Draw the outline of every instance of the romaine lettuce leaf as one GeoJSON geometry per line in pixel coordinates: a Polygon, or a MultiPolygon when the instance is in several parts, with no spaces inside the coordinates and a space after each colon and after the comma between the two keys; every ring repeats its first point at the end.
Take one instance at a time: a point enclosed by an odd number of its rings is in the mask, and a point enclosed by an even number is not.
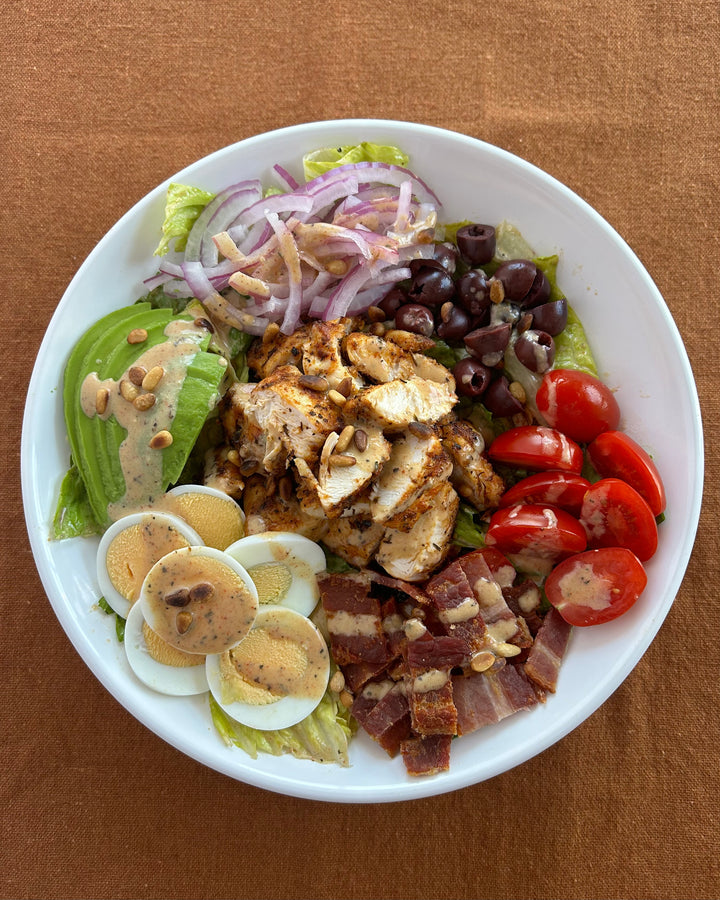
{"type": "Polygon", "coordinates": [[[168,186],[165,211],[165,216],[162,227],[163,236],[153,255],[161,256],[167,253],[170,248],[170,242],[174,239],[174,249],[181,252],[185,247],[189,233],[194,223],[206,205],[213,199],[215,195],[196,187],[176,183],[172,183],[168,186]]]}
{"type": "Polygon", "coordinates": [[[485,535],[488,526],[477,523],[475,517],[477,511],[470,504],[461,503],[459,509],[452,538],[452,542],[461,547],[475,549],[485,547],[485,535]]]}
{"type": "Polygon", "coordinates": [[[307,154],[303,157],[304,178],[308,181],[330,170],[339,166],[361,162],[381,162],[406,167],[410,158],[400,149],[391,145],[383,145],[364,142],[357,145],[323,148],[307,154]]]}
{"type": "Polygon", "coordinates": [[[582,324],[579,318],[572,308],[568,305],[568,318],[566,327],[560,334],[555,337],[555,357],[553,369],[571,369],[583,371],[598,378],[598,370],[582,324]]]}
{"type": "Polygon", "coordinates": [[[73,464],[66,473],[61,484],[59,497],[51,528],[51,539],[58,540],[75,537],[97,535],[101,534],[103,530],[94,517],[85,486],[83,480],[77,467],[73,464]]]}
{"type": "Polygon", "coordinates": [[[209,699],[211,716],[214,726],[226,744],[237,746],[255,760],[259,752],[277,756],[287,754],[321,763],[335,763],[345,767],[349,766],[348,748],[350,739],[356,727],[348,709],[339,702],[328,689],[315,711],[303,721],[292,727],[273,731],[261,731],[241,724],[231,719],[210,694],[209,699]]]}

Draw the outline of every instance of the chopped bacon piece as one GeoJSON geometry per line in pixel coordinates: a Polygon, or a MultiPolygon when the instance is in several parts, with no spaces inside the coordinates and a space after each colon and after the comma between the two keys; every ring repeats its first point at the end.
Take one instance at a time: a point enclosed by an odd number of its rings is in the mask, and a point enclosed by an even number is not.
{"type": "Polygon", "coordinates": [[[387,668],[387,661],[383,660],[378,663],[347,663],[342,665],[342,670],[347,687],[354,693],[358,692],[369,682],[384,674],[387,668]]]}
{"type": "Polygon", "coordinates": [[[376,665],[386,665],[389,661],[386,641],[382,626],[380,602],[369,595],[370,580],[360,575],[327,575],[319,580],[320,595],[326,616],[333,657],[340,666],[350,663],[358,663],[376,665]]]}
{"type": "Polygon", "coordinates": [[[496,580],[482,552],[476,551],[467,554],[459,559],[458,562],[466,577],[480,608],[480,615],[496,640],[507,641],[512,637],[517,628],[517,618],[505,601],[501,586],[496,580]]]}
{"type": "Polygon", "coordinates": [[[536,635],[544,619],[537,613],[541,598],[538,586],[531,579],[512,586],[503,588],[503,595],[509,607],[514,614],[526,622],[531,635],[536,635]]]}
{"type": "Polygon", "coordinates": [[[417,674],[432,669],[448,670],[462,665],[467,662],[466,651],[466,644],[462,639],[451,636],[445,636],[433,637],[428,634],[421,639],[408,641],[407,648],[407,658],[411,674],[417,674]]]}
{"type": "Polygon", "coordinates": [[[373,571],[369,571],[366,573],[372,581],[405,594],[414,600],[417,605],[422,608],[431,605],[431,600],[427,593],[419,587],[417,585],[373,571]]]}
{"type": "Polygon", "coordinates": [[[447,735],[431,735],[414,737],[402,742],[400,747],[407,772],[414,776],[438,774],[449,769],[450,762],[451,736],[447,735]]]}
{"type": "Polygon", "coordinates": [[[571,631],[571,627],[553,607],[546,616],[543,623],[538,632],[525,664],[525,671],[528,677],[542,688],[554,693],[556,688],[559,671],[571,631]]]}
{"type": "Polygon", "coordinates": [[[446,632],[465,641],[467,648],[468,657],[486,647],[486,627],[483,618],[478,614],[479,608],[471,585],[461,564],[461,560],[456,560],[431,579],[426,586],[426,590],[437,610],[438,619],[442,622],[446,632]]]}
{"type": "Polygon", "coordinates": [[[528,709],[538,704],[538,696],[533,686],[521,668],[510,664],[504,666],[492,675],[485,673],[453,677],[453,694],[458,716],[457,726],[459,735],[470,733],[484,726],[493,724],[510,715],[524,709],[528,709]]]}
{"type": "Polygon", "coordinates": [[[455,734],[457,727],[457,713],[453,700],[452,680],[449,671],[466,660],[466,645],[463,640],[447,636],[433,637],[427,632],[421,639],[408,641],[407,648],[408,673],[406,681],[413,730],[420,734],[455,734]]]}
{"type": "Polygon", "coordinates": [[[398,754],[402,742],[411,737],[411,722],[408,702],[401,684],[395,684],[377,700],[371,689],[374,685],[368,685],[368,690],[357,697],[353,704],[352,714],[368,734],[374,740],[392,757],[398,754]]]}

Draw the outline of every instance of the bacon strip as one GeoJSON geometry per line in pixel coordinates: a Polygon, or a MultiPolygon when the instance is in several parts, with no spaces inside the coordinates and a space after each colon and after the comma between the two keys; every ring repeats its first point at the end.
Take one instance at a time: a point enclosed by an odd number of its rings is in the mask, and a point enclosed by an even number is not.
{"type": "Polygon", "coordinates": [[[378,700],[361,693],[353,703],[352,714],[368,734],[375,741],[393,758],[400,750],[401,744],[411,736],[411,720],[408,702],[402,684],[396,684],[378,700]]]}
{"type": "Polygon", "coordinates": [[[531,708],[538,703],[538,696],[527,676],[521,668],[508,664],[492,674],[481,674],[453,677],[453,695],[458,715],[457,730],[458,735],[470,733],[488,725],[493,724],[518,711],[531,708]]]}
{"type": "Polygon", "coordinates": [[[553,607],[546,616],[538,632],[525,664],[525,671],[528,677],[542,688],[553,693],[556,689],[560,666],[565,652],[571,631],[571,627],[553,607]]]}
{"type": "Polygon", "coordinates": [[[421,638],[407,642],[408,677],[406,677],[407,691],[413,730],[421,735],[442,734],[457,734],[457,713],[453,700],[452,680],[450,674],[451,669],[462,664],[466,657],[466,644],[462,639],[446,636],[434,637],[427,633],[421,638]]]}
{"type": "Polygon", "coordinates": [[[328,575],[318,580],[321,599],[326,615],[333,656],[338,665],[355,664],[386,665],[389,661],[386,641],[382,626],[380,603],[377,599],[369,596],[370,582],[366,577],[354,575],[328,575]]]}
{"type": "Polygon", "coordinates": [[[400,747],[407,772],[413,776],[434,775],[449,769],[450,762],[451,736],[447,735],[416,736],[402,742],[400,747]]]}

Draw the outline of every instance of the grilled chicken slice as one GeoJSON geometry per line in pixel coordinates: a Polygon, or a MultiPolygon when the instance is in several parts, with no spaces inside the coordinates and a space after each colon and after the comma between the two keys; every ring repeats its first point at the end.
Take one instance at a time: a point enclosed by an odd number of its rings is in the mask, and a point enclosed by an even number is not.
{"type": "Polygon", "coordinates": [[[375,556],[376,561],[390,576],[415,583],[426,579],[434,569],[443,562],[449,551],[459,503],[459,497],[449,482],[442,482],[435,501],[430,509],[421,514],[409,532],[387,528],[375,556]]]}
{"type": "Polygon", "coordinates": [[[306,325],[299,327],[293,334],[289,335],[279,333],[269,340],[257,340],[252,343],[247,354],[247,364],[257,375],[259,380],[265,378],[272,374],[279,366],[292,365],[299,368],[302,363],[304,346],[309,338],[310,326],[306,325]]]}
{"type": "Polygon", "coordinates": [[[330,519],[323,541],[329,549],[352,566],[362,569],[369,565],[385,533],[385,526],[372,522],[369,511],[369,501],[354,504],[353,515],[330,519]]]}
{"type": "Polygon", "coordinates": [[[406,533],[412,529],[422,514],[426,512],[438,501],[438,497],[445,496],[445,481],[441,481],[423,491],[411,505],[401,511],[396,513],[384,523],[385,527],[406,533]]]}
{"type": "Polygon", "coordinates": [[[387,340],[391,341],[406,351],[418,353],[425,352],[433,347],[435,343],[432,339],[418,334],[399,329],[389,329],[384,335],[387,340]]]}
{"type": "Polygon", "coordinates": [[[274,453],[268,453],[268,436],[259,425],[255,417],[252,399],[252,393],[257,385],[253,383],[234,383],[227,392],[220,403],[220,414],[222,423],[230,445],[237,451],[241,460],[253,460],[262,464],[266,458],[275,460],[279,452],[281,457],[276,467],[279,472],[285,469],[285,454],[276,440],[273,444],[274,453]]]}
{"type": "Polygon", "coordinates": [[[336,432],[330,433],[322,450],[317,476],[315,476],[305,460],[296,460],[295,465],[301,480],[301,490],[304,497],[314,494],[327,516],[333,518],[340,515],[368,485],[390,456],[391,446],[378,428],[368,426],[363,429],[366,439],[363,450],[359,450],[354,440],[339,454],[335,452],[340,435],[336,432]],[[343,464],[336,463],[341,455],[343,464]],[[347,465],[352,458],[355,462],[347,465]]]}
{"type": "Polygon", "coordinates": [[[274,479],[259,475],[253,475],[247,482],[243,496],[243,508],[246,518],[245,528],[248,535],[269,531],[285,531],[296,532],[315,541],[322,540],[329,523],[318,508],[313,511],[302,507],[296,495],[291,475],[282,476],[290,480],[291,490],[282,490],[274,479]]]}
{"type": "Polygon", "coordinates": [[[370,510],[374,522],[382,523],[409,507],[426,489],[449,477],[453,465],[434,432],[429,426],[427,436],[418,436],[410,432],[394,441],[388,462],[375,481],[370,497],[370,510]]]}
{"type": "Polygon", "coordinates": [[[354,390],[364,386],[354,366],[348,366],[342,356],[341,347],[342,341],[357,323],[355,319],[345,318],[326,322],[314,322],[310,328],[308,338],[303,347],[302,364],[303,370],[306,374],[324,376],[328,380],[330,387],[335,389],[348,377],[354,390]]]}
{"type": "Polygon", "coordinates": [[[455,386],[453,377],[449,370],[434,360],[420,353],[405,350],[395,343],[374,335],[361,332],[353,332],[348,335],[343,344],[344,352],[359,372],[376,382],[384,383],[393,380],[407,380],[414,375],[425,379],[448,384],[453,391],[455,386]]]}
{"type": "Polygon", "coordinates": [[[244,486],[244,479],[238,466],[228,459],[229,447],[225,446],[209,450],[206,454],[204,460],[204,466],[203,483],[207,486],[222,491],[237,500],[241,497],[244,486]]]}
{"type": "Polygon", "coordinates": [[[442,443],[452,462],[453,468],[450,480],[460,495],[471,503],[480,511],[496,507],[504,490],[504,484],[484,454],[485,444],[483,437],[468,422],[454,421],[441,427],[441,437],[442,443]]]}
{"type": "Polygon", "coordinates": [[[287,454],[311,462],[315,460],[330,433],[338,428],[341,423],[339,408],[328,398],[327,394],[310,388],[303,383],[304,376],[297,368],[290,366],[281,366],[254,388],[250,395],[248,409],[257,425],[266,435],[266,455],[262,462],[269,471],[273,470],[268,464],[268,456],[279,442],[287,454]]]}
{"type": "Polygon", "coordinates": [[[406,381],[395,380],[365,388],[347,402],[343,411],[347,419],[364,419],[374,423],[389,433],[396,433],[404,431],[410,423],[415,421],[425,424],[435,424],[450,414],[457,400],[454,390],[446,383],[441,384],[423,379],[413,375],[406,381]]]}

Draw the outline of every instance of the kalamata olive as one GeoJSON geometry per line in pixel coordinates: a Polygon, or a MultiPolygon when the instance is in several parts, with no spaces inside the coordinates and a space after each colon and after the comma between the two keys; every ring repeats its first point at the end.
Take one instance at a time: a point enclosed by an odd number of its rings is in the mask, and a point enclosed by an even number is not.
{"type": "Polygon", "coordinates": [[[408,294],[408,300],[413,303],[418,303],[432,307],[439,306],[451,299],[455,292],[455,286],[452,278],[446,270],[436,263],[440,268],[424,266],[413,277],[408,294]]]}
{"type": "Polygon", "coordinates": [[[436,330],[439,337],[445,340],[459,340],[465,336],[470,330],[470,318],[467,312],[460,307],[452,303],[448,302],[441,307],[440,314],[440,321],[437,326],[436,330]]]}
{"type": "Polygon", "coordinates": [[[458,301],[472,316],[482,315],[490,306],[490,290],[487,277],[484,271],[480,269],[470,269],[459,278],[456,284],[456,293],[458,301]]]}
{"type": "Polygon", "coordinates": [[[456,390],[458,394],[475,399],[481,397],[485,391],[490,381],[490,370],[478,361],[470,357],[466,357],[455,364],[452,370],[456,383],[456,390]]]}
{"type": "Polygon", "coordinates": [[[398,309],[403,305],[407,303],[407,296],[400,288],[393,288],[388,293],[377,305],[386,315],[388,319],[393,319],[398,309]]]}
{"type": "Polygon", "coordinates": [[[505,299],[517,303],[523,302],[532,287],[537,273],[537,266],[531,260],[523,259],[515,259],[501,264],[494,274],[494,278],[503,283],[505,299]]]}
{"type": "Polygon", "coordinates": [[[500,376],[489,385],[485,391],[483,398],[483,404],[493,415],[503,417],[509,417],[517,414],[523,411],[523,407],[519,400],[511,393],[508,380],[505,376],[500,376]]]}
{"type": "Polygon", "coordinates": [[[522,302],[522,306],[527,308],[546,303],[550,297],[551,287],[546,275],[538,266],[532,285],[528,293],[522,302]]]}
{"type": "Polygon", "coordinates": [[[562,332],[567,325],[568,309],[567,299],[563,298],[562,299],[548,302],[529,311],[532,316],[532,327],[536,329],[547,333],[554,336],[562,332]]]}
{"type": "Polygon", "coordinates": [[[433,259],[441,264],[450,275],[455,274],[457,263],[457,250],[452,244],[446,243],[435,243],[433,251],[433,259]]]}
{"type": "Polygon", "coordinates": [[[555,353],[554,339],[546,332],[530,329],[519,336],[514,346],[514,351],[519,361],[528,369],[539,374],[543,374],[549,370],[553,364],[555,353]]]}
{"type": "Polygon", "coordinates": [[[403,330],[429,337],[432,335],[434,328],[434,318],[432,313],[426,306],[414,303],[406,303],[398,309],[395,315],[395,325],[397,329],[403,330]]]}
{"type": "Polygon", "coordinates": [[[502,359],[510,338],[512,327],[509,323],[500,323],[500,324],[488,326],[474,330],[465,336],[464,342],[472,356],[480,360],[486,366],[496,366],[502,359]]]}
{"type": "Polygon", "coordinates": [[[464,260],[471,265],[482,265],[491,261],[495,253],[496,247],[496,232],[493,226],[481,224],[469,224],[458,229],[456,237],[457,246],[464,260]]]}

